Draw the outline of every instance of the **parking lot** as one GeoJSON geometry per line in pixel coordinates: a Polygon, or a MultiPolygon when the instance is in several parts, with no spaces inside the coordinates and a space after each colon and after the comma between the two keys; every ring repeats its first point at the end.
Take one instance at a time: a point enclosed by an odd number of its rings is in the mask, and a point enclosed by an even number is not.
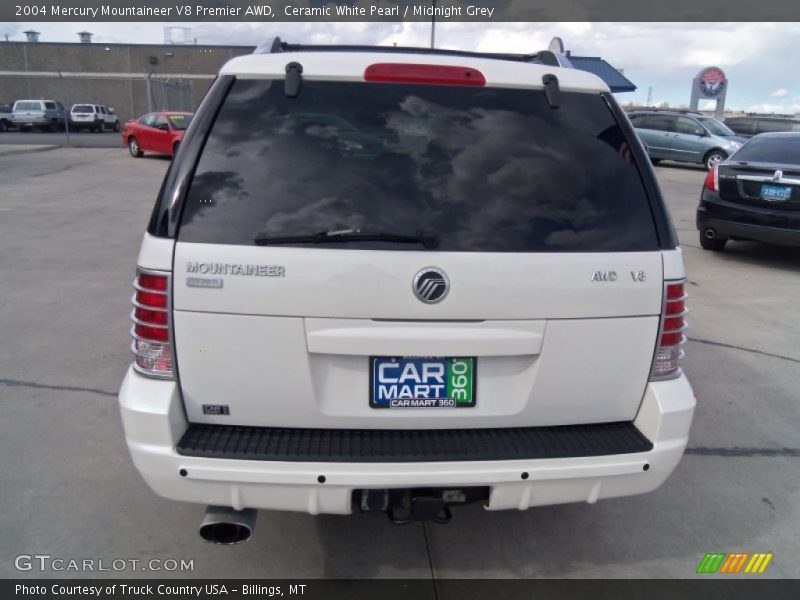
{"type": "MultiPolygon", "coordinates": [[[[236,547],[209,546],[196,533],[204,508],[159,499],[144,484],[127,456],[115,395],[130,360],[129,322],[131,287],[139,243],[168,161],[160,158],[132,159],[126,150],[61,148],[42,153],[0,155],[0,487],[4,509],[0,514],[0,577],[86,576],[82,572],[16,571],[13,558],[21,554],[44,554],[67,559],[193,559],[192,571],[169,573],[177,577],[475,577],[692,577],[705,552],[775,552],[765,577],[800,577],[800,249],[774,248],[751,243],[731,242],[722,255],[700,250],[694,224],[694,211],[705,173],[702,169],[666,165],[656,168],[683,246],[689,278],[689,340],[685,367],[699,400],[687,455],[664,487],[646,496],[489,514],[476,505],[455,511],[452,524],[392,526],[382,514],[355,514],[349,517],[260,512],[253,541],[236,547]]],[[[158,576],[165,573],[128,570],[87,575],[158,576]]],[[[101,136],[119,142],[117,133],[101,136]]]]}

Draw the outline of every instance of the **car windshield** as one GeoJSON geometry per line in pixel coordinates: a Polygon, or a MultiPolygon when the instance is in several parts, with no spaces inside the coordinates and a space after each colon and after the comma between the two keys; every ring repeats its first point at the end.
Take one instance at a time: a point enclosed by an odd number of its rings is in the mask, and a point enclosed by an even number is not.
{"type": "Polygon", "coordinates": [[[183,130],[187,129],[191,121],[192,115],[173,114],[175,115],[169,115],[168,117],[174,129],[183,130]]]}
{"type": "Polygon", "coordinates": [[[712,118],[700,118],[699,120],[713,135],[728,136],[732,136],[736,135],[733,131],[721,122],[712,118]]]}
{"type": "Polygon", "coordinates": [[[42,110],[41,104],[39,102],[21,101],[16,103],[14,110],[42,110]]]}
{"type": "Polygon", "coordinates": [[[92,105],[75,105],[70,112],[80,114],[93,113],[94,111],[92,105]]]}
{"type": "Polygon", "coordinates": [[[601,94],[562,92],[558,111],[550,107],[542,90],[346,82],[304,81],[298,97],[287,98],[282,80],[236,80],[211,130],[192,183],[178,237],[184,241],[233,244],[276,243],[347,249],[419,250],[420,245],[403,241],[422,233],[442,240],[430,251],[523,252],[641,251],[658,248],[648,197],[632,157],[633,150],[601,94]],[[333,239],[320,233],[342,231],[356,232],[333,239]]]}
{"type": "Polygon", "coordinates": [[[800,165],[800,136],[794,137],[775,137],[753,138],[744,145],[733,157],[734,161],[800,165]]]}

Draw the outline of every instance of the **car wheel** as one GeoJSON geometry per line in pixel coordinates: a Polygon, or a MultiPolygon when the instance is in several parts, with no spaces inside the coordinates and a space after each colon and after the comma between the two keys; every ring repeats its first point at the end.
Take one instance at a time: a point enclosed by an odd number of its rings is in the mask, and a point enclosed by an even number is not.
{"type": "Polygon", "coordinates": [[[113,124],[113,129],[115,132],[119,132],[120,128],[119,121],[115,121],[114,126],[113,124]]]}
{"type": "Polygon", "coordinates": [[[658,165],[662,160],[663,159],[655,158],[650,158],[651,164],[654,165],[658,165]]]}
{"type": "Polygon", "coordinates": [[[50,121],[48,129],[51,133],[57,132],[58,128],[58,124],[56,120],[54,119],[50,121]]]}
{"type": "Polygon", "coordinates": [[[173,146],[173,151],[172,156],[174,157],[177,153],[178,149],[180,145],[180,142],[175,142],[173,146]]]}
{"type": "Polygon", "coordinates": [[[142,157],[144,153],[139,147],[138,142],[135,137],[130,137],[128,143],[128,147],[131,155],[137,158],[142,157]]]}
{"type": "Polygon", "coordinates": [[[705,156],[704,161],[707,170],[713,169],[716,165],[725,160],[727,156],[724,152],[717,150],[712,150],[705,156]]]}
{"type": "Polygon", "coordinates": [[[6,121],[4,120],[0,120],[0,132],[6,132],[8,129],[8,125],[6,121]]]}
{"type": "Polygon", "coordinates": [[[718,252],[722,252],[729,238],[724,238],[716,237],[712,232],[712,237],[709,237],[708,232],[714,230],[706,230],[700,232],[699,238],[701,247],[705,250],[718,252]]]}

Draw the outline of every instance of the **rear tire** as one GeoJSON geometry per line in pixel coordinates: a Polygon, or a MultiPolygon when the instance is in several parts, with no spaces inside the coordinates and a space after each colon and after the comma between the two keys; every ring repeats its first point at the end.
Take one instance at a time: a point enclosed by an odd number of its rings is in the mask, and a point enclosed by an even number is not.
{"type": "Polygon", "coordinates": [[[172,157],[174,158],[177,153],[179,146],[180,146],[180,142],[175,142],[173,146],[173,150],[172,157]]]}
{"type": "Polygon", "coordinates": [[[8,123],[4,120],[0,120],[0,132],[4,132],[8,131],[8,123]]]}
{"type": "Polygon", "coordinates": [[[128,146],[130,154],[135,158],[139,158],[143,156],[144,152],[139,148],[138,143],[135,137],[130,137],[128,141],[128,146]]]}
{"type": "Polygon", "coordinates": [[[52,133],[54,133],[58,131],[58,124],[57,120],[53,119],[54,120],[51,120],[48,127],[48,131],[52,133]]]}
{"type": "Polygon", "coordinates": [[[717,237],[710,239],[705,235],[705,231],[701,231],[699,236],[700,240],[700,244],[703,249],[706,250],[718,252],[722,252],[729,238],[721,238],[717,237]]]}
{"type": "Polygon", "coordinates": [[[120,128],[119,121],[115,121],[114,126],[113,124],[113,129],[115,132],[119,132],[120,128]]]}
{"type": "Polygon", "coordinates": [[[714,168],[714,166],[727,159],[727,154],[720,150],[712,150],[708,152],[704,158],[704,163],[707,170],[710,170],[714,168]]]}

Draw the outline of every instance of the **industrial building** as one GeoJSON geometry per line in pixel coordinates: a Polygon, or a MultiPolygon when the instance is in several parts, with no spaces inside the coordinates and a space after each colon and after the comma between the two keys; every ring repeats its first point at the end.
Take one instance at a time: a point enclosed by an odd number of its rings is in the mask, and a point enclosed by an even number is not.
{"type": "MultiPolygon", "coordinates": [[[[92,33],[86,31],[78,32],[77,43],[52,43],[39,41],[39,32],[26,30],[27,42],[0,41],[0,104],[9,104],[18,99],[50,99],[59,101],[68,107],[75,103],[95,103],[114,108],[121,122],[154,110],[171,110],[194,111],[222,65],[232,57],[253,53],[254,46],[197,45],[187,36],[178,36],[175,42],[157,45],[92,43],[92,33]]],[[[565,55],[574,67],[594,73],[603,79],[614,92],[634,91],[637,87],[620,72],[601,58],[573,56],[568,50],[565,55]]],[[[169,42],[185,28],[165,27],[165,41],[169,42]]],[[[561,40],[557,38],[560,52],[564,52],[561,40]]]]}
{"type": "Polygon", "coordinates": [[[80,32],[75,43],[53,43],[38,41],[37,31],[26,32],[28,42],[0,41],[0,104],[10,103],[16,100],[45,98],[60,101],[66,106],[84,102],[98,103],[114,108],[121,122],[153,110],[195,110],[220,67],[230,58],[252,52],[255,47],[182,44],[166,44],[160,45],[91,43],[91,32],[80,32]]]}

